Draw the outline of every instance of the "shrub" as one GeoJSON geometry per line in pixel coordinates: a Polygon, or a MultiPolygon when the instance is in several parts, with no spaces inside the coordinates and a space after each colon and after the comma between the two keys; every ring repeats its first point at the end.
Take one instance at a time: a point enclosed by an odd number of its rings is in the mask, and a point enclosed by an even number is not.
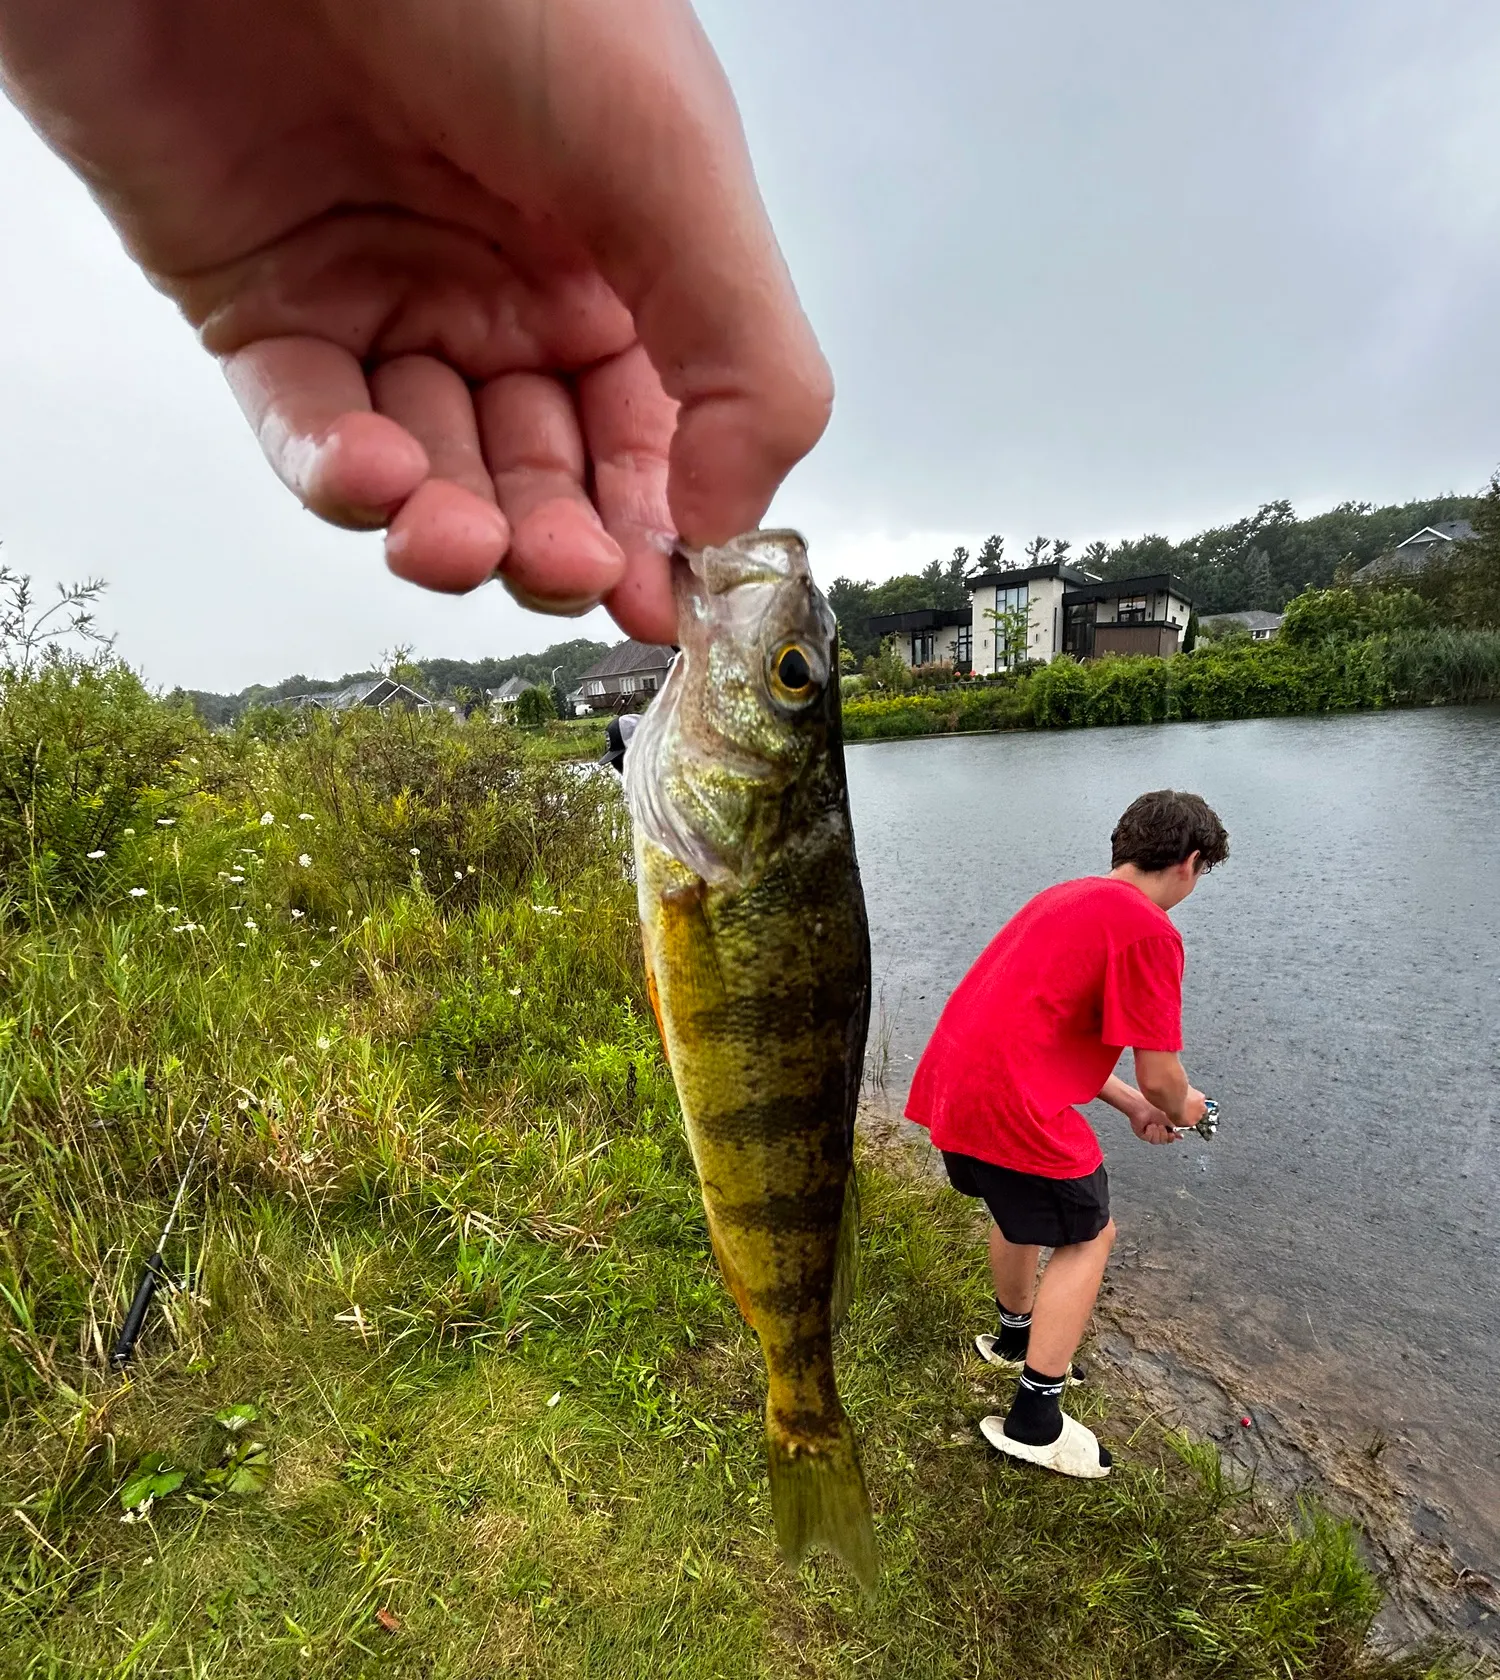
{"type": "Polygon", "coordinates": [[[515,708],[515,720],[519,727],[538,729],[557,718],[558,714],[551,690],[542,686],[534,686],[525,690],[517,700],[515,708]]]}
{"type": "Polygon", "coordinates": [[[203,731],[189,710],[154,698],[132,671],[114,659],[53,653],[28,670],[13,668],[0,671],[0,876],[13,901],[60,908],[91,894],[109,877],[111,861],[128,829],[149,826],[173,804],[172,784],[180,757],[191,742],[203,742],[203,731]]]}

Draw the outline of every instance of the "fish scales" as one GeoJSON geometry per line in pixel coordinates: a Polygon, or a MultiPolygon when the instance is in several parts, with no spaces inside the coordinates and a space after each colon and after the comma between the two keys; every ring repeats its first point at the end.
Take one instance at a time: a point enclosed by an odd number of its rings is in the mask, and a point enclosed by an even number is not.
{"type": "Polygon", "coordinates": [[[773,1502],[782,1549],[794,1561],[819,1542],[839,1552],[867,1585],[877,1571],[872,1524],[854,1439],[837,1393],[831,1327],[842,1251],[851,1241],[853,1125],[869,1014],[869,938],[849,818],[839,725],[836,628],[794,533],[765,532],[675,562],[683,652],[631,742],[625,780],[635,826],[638,884],[649,984],[700,1180],[714,1252],[737,1304],[760,1338],[768,1377],[766,1427],[773,1502]]]}

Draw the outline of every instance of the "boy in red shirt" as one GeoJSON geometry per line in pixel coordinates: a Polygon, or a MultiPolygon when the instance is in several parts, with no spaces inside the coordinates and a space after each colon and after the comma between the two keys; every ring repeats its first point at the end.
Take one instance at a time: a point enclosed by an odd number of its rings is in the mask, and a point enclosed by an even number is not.
{"type": "Polygon", "coordinates": [[[1204,1095],[1190,1086],[1180,1062],[1183,944],[1167,913],[1191,893],[1200,875],[1228,857],[1228,837],[1216,814],[1196,795],[1165,790],[1142,795],[1125,812],[1112,834],[1112,874],[1064,883],[1039,894],[1003,927],[949,999],[916,1072],[905,1113],[928,1128],[956,1190],[983,1199],[991,1212],[990,1262],[1000,1316],[999,1335],[979,1335],[975,1346],[987,1361],[1021,1376],[1010,1413],[983,1418],[980,1430],[998,1451],[1075,1476],[1102,1477],[1112,1461],[1091,1431],[1061,1410],[1060,1397],[1094,1305],[1115,1234],[1102,1153],[1093,1131],[1074,1105],[1098,1097],[1125,1114],[1137,1136],[1152,1144],[1172,1143],[1205,1113],[1204,1095]],[[1133,1048],[1138,1090],[1111,1071],[1125,1047],[1133,1048]],[[1054,1250],[1037,1285],[1041,1248],[1054,1250]]]}

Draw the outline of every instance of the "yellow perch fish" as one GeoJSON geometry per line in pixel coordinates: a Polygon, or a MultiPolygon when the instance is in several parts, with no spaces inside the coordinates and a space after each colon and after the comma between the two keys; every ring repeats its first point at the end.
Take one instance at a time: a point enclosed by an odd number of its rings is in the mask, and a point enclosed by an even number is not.
{"type": "Polygon", "coordinates": [[[682,652],[629,745],[624,782],[632,815],[648,981],[701,1183],[713,1247],[726,1282],[761,1343],[768,1376],[766,1427],[772,1500],[780,1548],[793,1563],[819,1542],[839,1553],[868,1588],[879,1574],[873,1527],[854,1437],[836,1390],[830,1334],[851,1280],[856,1236],[851,1143],[869,1012],[869,937],[849,815],[842,747],[835,619],[809,572],[803,540],[793,532],[763,530],[674,560],[682,652]]]}

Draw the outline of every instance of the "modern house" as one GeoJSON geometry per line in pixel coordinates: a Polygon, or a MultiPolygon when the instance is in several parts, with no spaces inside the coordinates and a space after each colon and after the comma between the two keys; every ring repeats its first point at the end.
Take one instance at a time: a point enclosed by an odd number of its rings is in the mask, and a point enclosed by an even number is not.
{"type": "Polygon", "coordinates": [[[1226,635],[1245,632],[1255,641],[1268,641],[1276,638],[1280,631],[1283,619],[1283,614],[1259,610],[1247,610],[1240,612],[1215,614],[1200,619],[1200,629],[1208,635],[1226,635]]]}
{"type": "Polygon", "coordinates": [[[588,711],[595,713],[615,713],[630,709],[639,701],[645,701],[658,690],[675,655],[675,649],[669,645],[643,644],[632,640],[619,644],[582,674],[577,692],[578,699],[588,711]]]}
{"type": "Polygon", "coordinates": [[[1457,520],[1426,526],[1406,539],[1394,549],[1378,557],[1353,573],[1353,581],[1363,583],[1377,582],[1419,573],[1435,560],[1452,558],[1456,544],[1474,539],[1478,533],[1469,521],[1457,520]]]}
{"type": "Polygon", "coordinates": [[[353,682],[336,691],[318,692],[287,697],[283,704],[294,709],[318,709],[335,713],[358,709],[431,711],[434,705],[430,698],[391,677],[380,677],[353,682]]]}
{"type": "Polygon", "coordinates": [[[1106,582],[1066,562],[1049,563],[980,573],[966,580],[970,600],[967,609],[909,612],[871,617],[868,627],[882,637],[894,636],[903,659],[912,666],[944,661],[981,675],[1010,668],[1028,660],[1048,662],[1063,652],[1081,660],[1111,653],[1177,653],[1193,607],[1181,581],[1166,573],[1106,582]]]}

